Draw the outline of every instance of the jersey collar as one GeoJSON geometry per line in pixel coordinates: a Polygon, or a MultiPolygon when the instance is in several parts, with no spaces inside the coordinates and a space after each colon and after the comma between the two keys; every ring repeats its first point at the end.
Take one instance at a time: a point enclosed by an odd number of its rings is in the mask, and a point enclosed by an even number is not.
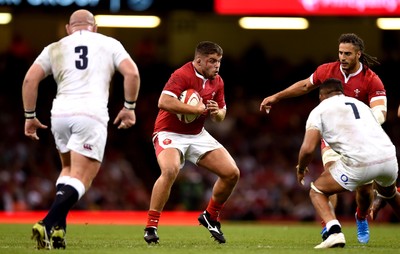
{"type": "Polygon", "coordinates": [[[363,69],[363,65],[364,64],[360,63],[360,66],[358,70],[354,73],[352,73],[347,76],[346,75],[343,70],[341,64],[340,66],[340,70],[343,76],[344,76],[344,80],[345,82],[343,83],[347,83],[351,77],[358,75],[363,69]]]}
{"type": "Polygon", "coordinates": [[[203,81],[202,84],[203,90],[205,87],[205,85],[208,79],[207,79],[201,74],[197,71],[193,64],[194,63],[192,63],[194,71],[195,71],[195,75],[203,81]]]}

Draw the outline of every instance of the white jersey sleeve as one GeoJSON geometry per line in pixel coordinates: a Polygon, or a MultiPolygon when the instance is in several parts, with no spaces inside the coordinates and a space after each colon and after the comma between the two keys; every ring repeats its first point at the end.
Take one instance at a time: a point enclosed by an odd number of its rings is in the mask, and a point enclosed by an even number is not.
{"type": "Polygon", "coordinates": [[[49,46],[48,46],[46,47],[45,47],[37,58],[34,63],[40,65],[45,73],[46,76],[51,75],[51,63],[49,57],[49,46]]]}

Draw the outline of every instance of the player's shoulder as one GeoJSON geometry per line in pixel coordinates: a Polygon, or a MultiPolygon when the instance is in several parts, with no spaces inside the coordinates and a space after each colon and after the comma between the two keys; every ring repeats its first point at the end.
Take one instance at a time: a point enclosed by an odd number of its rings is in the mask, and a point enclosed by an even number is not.
{"type": "Polygon", "coordinates": [[[316,76],[315,78],[320,79],[322,83],[327,77],[337,76],[340,72],[340,62],[338,61],[334,61],[336,62],[329,62],[322,64],[318,66],[314,73],[316,76]]]}
{"type": "Polygon", "coordinates": [[[181,67],[176,70],[178,70],[189,73],[194,73],[195,70],[194,69],[193,63],[191,62],[186,62],[186,63],[181,66],[181,67]]]}
{"type": "Polygon", "coordinates": [[[99,33],[93,33],[95,32],[91,33],[91,36],[97,40],[103,41],[110,44],[120,44],[120,41],[113,37],[109,36],[99,33]]]}
{"type": "Polygon", "coordinates": [[[377,77],[378,77],[378,76],[375,71],[374,71],[369,67],[365,65],[363,65],[365,76],[374,77],[374,78],[377,77]]]}
{"type": "Polygon", "coordinates": [[[380,90],[384,89],[384,85],[382,81],[378,75],[373,70],[366,66],[364,66],[364,70],[361,72],[363,76],[365,81],[363,82],[367,85],[372,89],[380,89],[380,90]]]}
{"type": "Polygon", "coordinates": [[[335,62],[330,62],[324,63],[318,66],[317,69],[329,70],[338,69],[340,68],[340,62],[338,61],[333,61],[335,62]]]}
{"type": "Polygon", "coordinates": [[[87,40],[90,40],[95,41],[99,43],[121,43],[116,38],[102,34],[97,32],[85,31],[77,31],[61,39],[62,40],[81,40],[79,39],[82,35],[82,38],[87,38],[87,40]]]}
{"type": "Polygon", "coordinates": [[[195,76],[195,71],[193,66],[191,62],[188,62],[175,70],[172,75],[174,76],[187,77],[191,77],[195,76]]]}
{"type": "Polygon", "coordinates": [[[216,82],[221,83],[223,84],[223,80],[221,76],[219,74],[217,75],[216,76],[214,79],[216,82]]]}

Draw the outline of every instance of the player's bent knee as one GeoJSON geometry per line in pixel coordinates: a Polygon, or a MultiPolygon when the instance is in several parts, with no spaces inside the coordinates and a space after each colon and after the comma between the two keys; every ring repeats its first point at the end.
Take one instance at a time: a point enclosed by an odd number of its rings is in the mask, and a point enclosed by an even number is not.
{"type": "Polygon", "coordinates": [[[377,196],[383,199],[388,200],[392,199],[396,196],[397,192],[397,191],[395,188],[393,192],[391,192],[391,196],[389,192],[389,195],[385,194],[386,195],[381,194],[378,190],[377,195],[377,196]]]}
{"type": "Polygon", "coordinates": [[[230,170],[228,171],[230,172],[225,172],[224,174],[220,175],[219,176],[220,179],[227,183],[234,185],[239,181],[240,176],[240,172],[238,168],[234,168],[230,170]]]}
{"type": "Polygon", "coordinates": [[[310,194],[311,195],[315,194],[316,193],[327,196],[326,194],[321,191],[315,186],[313,182],[311,182],[310,187],[311,187],[310,194]]]}
{"type": "Polygon", "coordinates": [[[234,168],[236,169],[233,169],[231,175],[230,174],[230,178],[233,182],[237,182],[239,180],[240,176],[240,172],[238,168],[234,168]]]}
{"type": "Polygon", "coordinates": [[[385,187],[381,186],[375,182],[374,187],[375,190],[378,197],[388,200],[394,198],[398,192],[398,187],[397,189],[395,182],[393,185],[385,187]]]}
{"type": "Polygon", "coordinates": [[[165,168],[161,170],[161,176],[170,181],[174,181],[177,177],[179,173],[179,168],[165,168]]]}

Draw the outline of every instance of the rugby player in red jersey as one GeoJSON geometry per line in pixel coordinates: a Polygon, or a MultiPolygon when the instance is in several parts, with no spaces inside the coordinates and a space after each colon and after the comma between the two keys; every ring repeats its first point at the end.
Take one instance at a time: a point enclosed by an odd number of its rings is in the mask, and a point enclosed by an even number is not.
{"type": "Polygon", "coordinates": [[[214,42],[204,41],[198,44],[195,51],[194,60],[185,64],[173,73],[164,87],[158,101],[159,112],[155,122],[153,141],[157,159],[161,172],[153,187],[144,238],[147,243],[159,243],[159,237],[157,233],[159,220],[163,209],[169,197],[172,186],[185,161],[189,161],[219,176],[214,185],[208,205],[204,212],[199,215],[198,219],[199,223],[208,229],[214,239],[220,243],[226,243],[225,238],[221,230],[219,219],[220,212],[234,189],[239,179],[240,173],[235,161],[224,147],[204,129],[205,118],[210,117],[215,122],[220,122],[224,120],[226,113],[226,108],[224,96],[224,82],[218,73],[220,68],[223,51],[221,47],[214,42]],[[190,88],[196,90],[201,97],[197,105],[191,105],[183,103],[178,99],[181,93],[190,88]],[[200,116],[190,124],[179,120],[176,114],[194,114],[200,116]]]}
{"type": "MultiPolygon", "coordinates": [[[[375,58],[365,53],[365,48],[363,40],[355,34],[351,33],[347,33],[340,36],[338,42],[339,43],[338,52],[339,60],[334,62],[326,63],[319,66],[311,76],[303,80],[296,82],[287,88],[277,93],[267,97],[263,100],[260,106],[260,111],[265,111],[269,113],[273,105],[283,99],[300,96],[305,94],[319,87],[327,78],[334,78],[338,79],[343,83],[344,95],[355,98],[370,106],[377,121],[381,124],[386,120],[387,102],[385,89],[381,80],[375,72],[370,69],[370,66],[380,63],[375,58]]],[[[357,235],[359,243],[367,243],[369,240],[369,228],[367,218],[370,206],[374,197],[372,182],[370,184],[357,188],[356,195],[357,210],[355,215],[357,224],[357,235]]],[[[322,140],[321,147],[322,160],[324,165],[329,162],[337,160],[341,157],[331,149],[327,143],[322,140]]],[[[336,206],[337,197],[334,195],[329,198],[333,206],[336,206]]],[[[325,238],[326,234],[326,229],[323,221],[323,226],[322,237],[325,238]]]]}

